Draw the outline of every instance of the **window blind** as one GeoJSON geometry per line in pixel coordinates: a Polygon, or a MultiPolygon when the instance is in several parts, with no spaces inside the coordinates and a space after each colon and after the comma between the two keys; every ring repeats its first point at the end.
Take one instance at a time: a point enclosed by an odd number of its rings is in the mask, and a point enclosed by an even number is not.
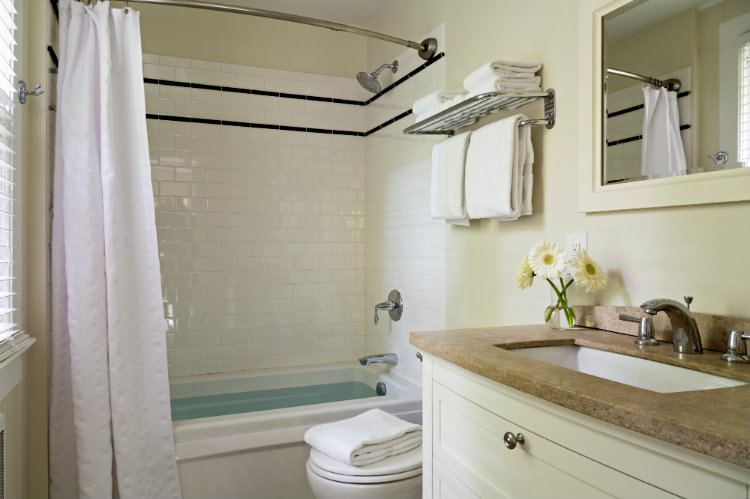
{"type": "Polygon", "coordinates": [[[744,40],[740,43],[739,54],[739,83],[738,136],[738,161],[744,166],[750,166],[750,36],[744,35],[744,40]]]}
{"type": "Polygon", "coordinates": [[[0,0],[0,340],[11,340],[20,335],[17,324],[15,307],[16,301],[16,285],[14,281],[14,258],[16,211],[15,192],[16,170],[16,100],[17,35],[16,20],[17,14],[13,0],[0,0]]]}

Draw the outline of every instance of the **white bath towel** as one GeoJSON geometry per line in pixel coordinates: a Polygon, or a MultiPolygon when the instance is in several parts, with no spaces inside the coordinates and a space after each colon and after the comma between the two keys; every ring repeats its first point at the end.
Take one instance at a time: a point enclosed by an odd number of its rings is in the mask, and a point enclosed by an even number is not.
{"type": "Polygon", "coordinates": [[[442,106],[456,97],[468,93],[463,89],[458,89],[460,90],[448,91],[441,90],[433,92],[415,101],[413,105],[412,110],[415,115],[421,115],[425,113],[432,112],[436,109],[442,106]]]}
{"type": "Polygon", "coordinates": [[[683,175],[687,174],[687,164],[680,131],[679,115],[676,92],[670,92],[663,88],[644,87],[644,116],[641,149],[641,174],[650,178],[654,178],[683,175]]]}
{"type": "Polygon", "coordinates": [[[305,432],[304,439],[307,444],[321,452],[339,461],[357,466],[363,466],[420,447],[422,434],[421,426],[404,420],[378,409],[372,409],[357,416],[336,422],[314,426],[305,432]]]}
{"type": "Polygon", "coordinates": [[[462,225],[468,225],[464,195],[464,171],[467,149],[470,139],[470,132],[465,132],[433,145],[432,154],[431,181],[430,192],[431,197],[430,204],[430,210],[432,218],[445,220],[450,223],[462,225]]]}
{"type": "Polygon", "coordinates": [[[470,219],[488,218],[509,221],[531,213],[533,179],[532,175],[533,153],[528,125],[519,127],[518,122],[527,117],[519,114],[489,124],[473,132],[467,154],[465,178],[465,196],[467,213],[470,219]]]}
{"type": "Polygon", "coordinates": [[[474,87],[468,88],[469,94],[475,94],[484,92],[499,91],[511,92],[528,91],[541,91],[541,78],[537,77],[521,80],[510,80],[497,76],[499,77],[489,78],[477,83],[474,87]]]}
{"type": "Polygon", "coordinates": [[[515,78],[520,78],[532,76],[542,68],[542,64],[538,63],[528,63],[505,61],[493,61],[482,65],[467,76],[463,82],[464,88],[470,89],[495,76],[504,76],[508,79],[513,78],[516,74],[515,78]]]}
{"type": "Polygon", "coordinates": [[[463,94],[460,94],[455,96],[451,99],[443,103],[438,106],[427,111],[423,113],[416,115],[415,122],[423,121],[423,120],[432,116],[453,106],[464,100],[467,96],[463,94]]]}

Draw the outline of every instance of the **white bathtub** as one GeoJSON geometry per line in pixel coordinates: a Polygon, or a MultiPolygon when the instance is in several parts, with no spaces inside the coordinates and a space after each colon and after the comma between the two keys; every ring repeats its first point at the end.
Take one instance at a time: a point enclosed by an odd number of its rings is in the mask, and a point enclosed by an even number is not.
{"type": "Polygon", "coordinates": [[[218,393],[233,393],[354,381],[366,384],[374,389],[378,382],[386,383],[387,395],[303,406],[183,420],[174,422],[174,433],[184,499],[243,499],[313,499],[305,476],[305,464],[309,448],[303,443],[303,434],[311,426],[353,416],[369,409],[377,407],[414,422],[421,423],[421,393],[419,387],[388,372],[379,365],[366,368],[351,364],[336,364],[323,367],[255,373],[198,376],[172,382],[172,397],[179,398],[212,395],[218,393]]]}

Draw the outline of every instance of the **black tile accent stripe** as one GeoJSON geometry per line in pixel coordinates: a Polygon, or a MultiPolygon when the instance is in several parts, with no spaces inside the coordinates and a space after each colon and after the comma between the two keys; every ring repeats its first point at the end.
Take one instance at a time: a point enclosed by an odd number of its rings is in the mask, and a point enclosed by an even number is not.
{"type": "MultiPolygon", "coordinates": [[[[644,108],[643,103],[638,105],[634,106],[611,112],[612,113],[607,113],[607,118],[610,118],[618,116],[639,110],[644,108]]],[[[691,91],[685,91],[677,94],[677,99],[682,98],[690,95],[691,91]]]]}
{"type": "Polygon", "coordinates": [[[194,83],[148,78],[144,78],[144,84],[152,84],[227,92],[248,94],[293,99],[361,106],[368,105],[405,82],[428,67],[444,57],[445,53],[441,52],[382,90],[365,101],[299,94],[270,91],[266,90],[252,89],[210,84],[194,83]]]}
{"type": "Polygon", "coordinates": [[[444,57],[445,57],[445,53],[441,52],[423,63],[423,64],[415,68],[404,76],[386,87],[372,97],[366,100],[363,105],[368,105],[395,88],[433,64],[444,57]]]}
{"type": "MultiPolygon", "coordinates": [[[[360,106],[366,106],[405,82],[444,57],[445,53],[441,52],[425,62],[365,101],[299,94],[278,92],[227,86],[185,82],[148,78],[144,78],[144,84],[150,84],[228,92],[294,99],[360,106]]],[[[53,48],[48,45],[48,51],[56,68],[58,65],[58,58],[53,48]]]]}
{"type": "Polygon", "coordinates": [[[55,67],[57,69],[59,65],[59,61],[57,56],[56,53],[51,45],[46,47],[51,60],[55,67]]]}
{"type": "MultiPolygon", "coordinates": [[[[616,140],[611,141],[607,141],[606,143],[608,147],[619,145],[631,142],[642,140],[643,136],[642,135],[634,136],[616,140]]],[[[680,126],[680,131],[692,128],[690,124],[684,124],[680,126]]]]}
{"type": "Polygon", "coordinates": [[[147,113],[146,119],[178,122],[193,123],[227,126],[234,126],[248,128],[255,128],[312,133],[366,137],[412,114],[412,110],[409,109],[365,132],[345,130],[328,129],[271,124],[200,118],[171,115],[166,115],[147,113]]]}
{"type": "MultiPolygon", "coordinates": [[[[152,84],[240,93],[284,98],[301,99],[313,101],[366,106],[444,57],[445,53],[441,52],[413,70],[366,101],[362,101],[287,93],[214,85],[148,78],[144,78],[144,84],[152,84]]],[[[219,125],[269,129],[338,135],[360,136],[366,137],[412,114],[412,109],[407,110],[365,132],[269,124],[200,118],[187,117],[146,113],[146,119],[219,125]]],[[[60,63],[52,46],[47,46],[48,52],[55,67],[60,63]]],[[[56,10],[57,5],[55,0],[50,1],[56,10]]]]}

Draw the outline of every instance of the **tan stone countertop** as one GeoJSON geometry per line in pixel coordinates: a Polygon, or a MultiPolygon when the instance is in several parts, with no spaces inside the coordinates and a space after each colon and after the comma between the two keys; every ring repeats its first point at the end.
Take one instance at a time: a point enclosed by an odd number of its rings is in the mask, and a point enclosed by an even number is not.
{"type": "Polygon", "coordinates": [[[411,333],[409,341],[419,349],[484,377],[558,405],[601,420],[750,469],[750,384],[728,388],[672,393],[660,393],[623,384],[514,354],[511,349],[538,346],[575,344],[647,359],[750,382],[750,364],[728,364],[720,359],[721,352],[705,350],[703,354],[679,355],[673,351],[671,342],[649,347],[640,347],[634,344],[632,336],[595,329],[580,329],[562,332],[554,331],[543,325],[530,325],[411,333]]]}

